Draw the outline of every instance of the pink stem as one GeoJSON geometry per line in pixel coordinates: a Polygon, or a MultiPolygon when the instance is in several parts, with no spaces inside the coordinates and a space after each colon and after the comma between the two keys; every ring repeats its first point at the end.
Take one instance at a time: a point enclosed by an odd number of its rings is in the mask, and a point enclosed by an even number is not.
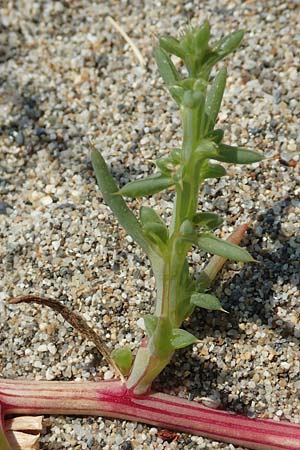
{"type": "Polygon", "coordinates": [[[148,394],[136,396],[119,381],[91,382],[61,382],[6,380],[0,379],[0,402],[4,410],[4,414],[50,414],[89,415],[109,417],[141,422],[156,426],[168,428],[246,447],[250,449],[263,450],[300,450],[300,426],[291,424],[261,419],[253,419],[220,410],[211,409],[194,402],[161,393],[148,394]]]}

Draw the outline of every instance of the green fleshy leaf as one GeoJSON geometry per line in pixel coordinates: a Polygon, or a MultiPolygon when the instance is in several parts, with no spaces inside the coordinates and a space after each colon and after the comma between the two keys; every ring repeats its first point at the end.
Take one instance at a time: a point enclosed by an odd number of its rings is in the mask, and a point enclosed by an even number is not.
{"type": "Polygon", "coordinates": [[[221,178],[221,177],[226,175],[227,174],[226,169],[222,166],[217,164],[213,164],[208,161],[206,161],[202,163],[202,164],[200,172],[200,181],[210,178],[221,178]]]}
{"type": "Polygon", "coordinates": [[[172,96],[176,102],[180,105],[183,103],[183,99],[185,91],[183,87],[179,85],[171,85],[173,86],[168,86],[169,91],[172,96]]]}
{"type": "Polygon", "coordinates": [[[220,129],[216,129],[212,131],[206,136],[209,140],[210,139],[216,143],[216,144],[220,144],[224,136],[224,130],[220,129]]]}
{"type": "Polygon", "coordinates": [[[197,76],[204,60],[208,52],[209,52],[208,41],[210,37],[210,27],[207,21],[202,26],[197,28],[189,27],[181,39],[180,44],[185,53],[185,57],[183,58],[190,75],[197,76]]]}
{"type": "Polygon", "coordinates": [[[163,358],[170,354],[172,350],[171,341],[172,330],[172,326],[169,317],[158,317],[157,324],[155,330],[152,336],[152,343],[154,347],[156,355],[160,358],[163,358]]]}
{"type": "Polygon", "coordinates": [[[223,57],[224,57],[236,50],[239,46],[240,45],[244,35],[244,31],[242,30],[238,30],[229,34],[221,39],[218,43],[214,50],[223,57]]]}
{"type": "Polygon", "coordinates": [[[124,347],[115,349],[111,352],[111,356],[120,370],[124,376],[128,375],[131,369],[133,361],[133,356],[131,350],[128,346],[124,347]]]}
{"type": "Polygon", "coordinates": [[[158,215],[153,208],[145,206],[142,206],[140,209],[140,220],[143,226],[147,225],[149,223],[155,223],[164,225],[163,221],[162,220],[158,215]]]}
{"type": "Polygon", "coordinates": [[[197,48],[203,49],[207,49],[210,36],[210,26],[209,24],[206,20],[200,27],[195,29],[195,41],[197,48]]]}
{"type": "Polygon", "coordinates": [[[249,164],[253,163],[258,162],[264,159],[264,154],[257,152],[241,147],[236,147],[223,144],[220,144],[217,149],[216,153],[214,153],[210,158],[223,162],[239,164],[249,164]]]}
{"type": "Polygon", "coordinates": [[[165,225],[161,223],[155,223],[151,222],[144,225],[143,228],[145,230],[146,234],[153,238],[159,245],[160,242],[166,243],[168,239],[168,231],[165,225]]]}
{"type": "Polygon", "coordinates": [[[157,317],[149,314],[150,315],[147,315],[143,316],[145,326],[147,334],[150,338],[152,336],[155,330],[157,325],[158,319],[157,317]]]}
{"type": "Polygon", "coordinates": [[[226,68],[222,68],[217,74],[208,93],[205,105],[205,112],[208,118],[206,129],[210,130],[214,127],[220,108],[223,96],[226,83],[227,76],[227,72],[226,68]]]}
{"type": "Polygon", "coordinates": [[[182,99],[182,103],[184,106],[192,109],[200,106],[204,102],[205,98],[204,94],[198,90],[194,91],[188,90],[190,91],[185,91],[182,99]]]}
{"type": "Polygon", "coordinates": [[[196,306],[210,310],[219,310],[225,312],[226,312],[222,307],[222,306],[218,298],[213,295],[209,294],[201,293],[193,293],[191,297],[191,303],[196,306]]]}
{"type": "Polygon", "coordinates": [[[201,212],[196,214],[193,218],[193,223],[196,225],[208,228],[209,229],[213,229],[219,227],[223,222],[223,221],[217,214],[208,212],[201,212]]]}
{"type": "Polygon", "coordinates": [[[155,51],[154,52],[154,56],[159,69],[161,75],[166,85],[169,86],[175,85],[179,80],[180,82],[180,76],[178,72],[171,59],[166,51],[159,47],[156,47],[155,51]]]}
{"type": "Polygon", "coordinates": [[[127,232],[143,249],[148,255],[151,253],[148,243],[144,237],[144,234],[141,226],[135,216],[129,208],[124,200],[120,195],[116,195],[118,188],[100,152],[96,150],[93,150],[91,155],[92,163],[100,190],[101,190],[104,200],[111,209],[117,218],[120,224],[127,232]]]}
{"type": "Polygon", "coordinates": [[[162,173],[167,176],[170,176],[171,172],[179,165],[181,158],[180,150],[179,149],[175,149],[171,152],[170,156],[157,159],[155,163],[162,173]]]}
{"type": "Polygon", "coordinates": [[[159,45],[163,50],[180,58],[183,59],[185,58],[185,53],[181,46],[180,47],[180,43],[177,39],[173,37],[168,35],[169,36],[163,36],[159,38],[159,45]]]}
{"type": "Polygon", "coordinates": [[[194,229],[194,227],[190,220],[186,219],[187,220],[184,220],[180,227],[179,231],[184,237],[193,238],[195,234],[194,229]]]}
{"type": "Polygon", "coordinates": [[[119,190],[116,194],[122,195],[126,197],[137,198],[145,196],[149,196],[159,192],[174,185],[174,181],[172,178],[164,176],[160,174],[154,174],[154,175],[141,179],[133,181],[128,183],[119,190]]]}
{"type": "Polygon", "coordinates": [[[174,349],[178,349],[183,348],[196,342],[198,340],[195,336],[188,332],[182,329],[177,328],[179,329],[173,329],[172,331],[171,344],[174,349]]]}
{"type": "Polygon", "coordinates": [[[220,239],[213,235],[208,233],[203,233],[199,235],[197,242],[200,248],[212,254],[215,254],[234,261],[247,262],[253,262],[255,261],[249,253],[244,249],[236,245],[224,240],[220,239]]]}
{"type": "Polygon", "coordinates": [[[217,153],[218,145],[213,141],[210,139],[202,139],[199,143],[198,147],[197,147],[195,152],[195,156],[199,157],[203,162],[204,160],[205,159],[217,159],[214,157],[217,153]]]}

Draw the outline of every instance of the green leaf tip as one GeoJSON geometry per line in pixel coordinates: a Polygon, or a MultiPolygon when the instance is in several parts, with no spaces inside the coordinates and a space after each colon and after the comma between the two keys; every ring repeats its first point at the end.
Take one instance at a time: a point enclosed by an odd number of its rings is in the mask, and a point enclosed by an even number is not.
{"type": "Polygon", "coordinates": [[[216,213],[206,212],[199,212],[198,214],[197,212],[193,218],[193,222],[195,225],[203,227],[209,229],[213,229],[218,227],[223,223],[223,219],[219,217],[216,213]]]}
{"type": "Polygon", "coordinates": [[[171,344],[174,349],[178,349],[183,348],[197,342],[197,338],[192,334],[182,329],[178,328],[179,329],[173,329],[172,331],[171,344]]]}
{"type": "Polygon", "coordinates": [[[237,30],[225,36],[220,40],[215,48],[218,54],[222,55],[222,57],[224,57],[236,50],[240,45],[243,39],[245,33],[244,30],[237,30]]]}
{"type": "Polygon", "coordinates": [[[154,52],[154,56],[159,69],[161,75],[166,85],[169,86],[173,85],[180,81],[180,76],[170,57],[166,51],[162,48],[158,46],[158,47],[155,48],[154,52]]]}
{"type": "Polygon", "coordinates": [[[170,177],[167,177],[160,174],[155,174],[148,177],[129,182],[118,191],[118,194],[122,195],[126,197],[137,198],[143,197],[150,196],[170,187],[175,184],[174,180],[170,177]]]}
{"type": "Polygon", "coordinates": [[[252,150],[246,148],[240,147],[236,147],[228,145],[223,144],[219,144],[216,153],[211,158],[223,162],[239,164],[250,164],[264,160],[264,155],[260,152],[256,152],[252,150]]]}
{"type": "Polygon", "coordinates": [[[118,188],[106,164],[104,159],[99,151],[94,148],[91,154],[92,163],[98,184],[103,196],[105,202],[111,209],[117,218],[120,224],[126,231],[142,248],[149,256],[152,253],[144,236],[142,228],[135,216],[129,208],[121,195],[116,195],[118,188]]]}
{"type": "Polygon", "coordinates": [[[205,105],[205,111],[208,117],[207,124],[207,130],[212,130],[215,124],[220,108],[225,88],[226,84],[227,74],[227,68],[222,68],[217,74],[208,93],[205,105]]]}
{"type": "Polygon", "coordinates": [[[202,164],[200,172],[200,181],[211,178],[220,178],[227,175],[227,173],[226,169],[222,166],[218,164],[212,164],[207,160],[202,163],[202,164]]]}
{"type": "Polygon", "coordinates": [[[227,311],[223,309],[221,304],[218,298],[213,295],[204,293],[193,293],[191,297],[191,303],[196,306],[199,307],[209,310],[216,310],[224,312],[228,313],[227,312],[227,311]]]}
{"type": "Polygon", "coordinates": [[[237,245],[221,239],[209,233],[203,233],[199,235],[197,242],[200,248],[212,254],[218,255],[230,260],[242,262],[256,262],[253,258],[248,252],[248,251],[242,248],[237,245]]]}
{"type": "Polygon", "coordinates": [[[131,369],[133,361],[133,356],[131,350],[128,346],[120,348],[116,349],[115,349],[111,352],[111,356],[120,370],[124,376],[128,375],[131,369]]]}

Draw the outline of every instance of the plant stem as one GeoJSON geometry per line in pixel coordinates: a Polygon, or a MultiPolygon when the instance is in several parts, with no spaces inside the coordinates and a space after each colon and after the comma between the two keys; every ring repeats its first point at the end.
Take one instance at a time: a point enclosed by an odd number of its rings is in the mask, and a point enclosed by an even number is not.
{"type": "Polygon", "coordinates": [[[258,450],[300,450],[300,426],[287,423],[283,423],[260,419],[252,419],[220,410],[210,409],[194,402],[164,394],[158,393],[136,396],[118,381],[96,382],[61,382],[6,380],[0,380],[0,403],[3,407],[5,414],[48,414],[89,415],[110,417],[140,422],[194,434],[258,450]]]}
{"type": "MultiPolygon", "coordinates": [[[[152,382],[166,366],[170,361],[173,355],[174,351],[166,354],[164,358],[156,354],[148,339],[144,339],[142,342],[135,358],[132,370],[126,384],[128,388],[133,390],[135,394],[141,394],[149,392],[152,382]]],[[[227,260],[219,256],[213,256],[210,261],[201,274],[201,283],[205,289],[211,284],[227,260]]],[[[240,243],[248,227],[247,223],[238,226],[234,231],[227,239],[228,242],[236,244],[240,243]]],[[[157,302],[157,306],[162,303],[164,299],[163,294],[164,290],[161,286],[162,284],[167,282],[172,283],[179,282],[180,278],[173,279],[169,277],[168,279],[163,276],[165,270],[163,264],[159,270],[160,276],[158,294],[163,297],[159,299],[161,303],[157,302]]],[[[173,264],[179,264],[178,258],[174,257],[173,260],[173,264]]],[[[173,291],[177,292],[178,288],[177,284],[173,287],[173,291]]],[[[175,324],[177,326],[181,325],[182,318],[175,324]]],[[[156,315],[159,316],[159,309],[156,310],[156,315]]]]}

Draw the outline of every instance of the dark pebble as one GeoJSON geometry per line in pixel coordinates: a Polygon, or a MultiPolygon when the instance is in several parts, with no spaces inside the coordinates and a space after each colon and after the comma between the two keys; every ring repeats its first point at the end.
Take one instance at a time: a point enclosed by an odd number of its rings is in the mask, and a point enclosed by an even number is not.
{"type": "Polygon", "coordinates": [[[249,128],[249,133],[253,135],[256,135],[260,133],[261,131],[261,129],[256,127],[252,128],[249,128]]]}
{"type": "Polygon", "coordinates": [[[47,134],[46,129],[44,128],[37,127],[39,128],[36,128],[35,132],[36,136],[40,137],[47,134]]]}
{"type": "Polygon", "coordinates": [[[74,210],[76,209],[76,205],[75,205],[72,203],[63,203],[59,205],[58,204],[57,208],[62,209],[70,208],[70,209],[74,210]]]}
{"type": "Polygon", "coordinates": [[[120,450],[133,450],[133,447],[130,441],[127,441],[123,442],[120,446],[120,450]]]}
{"type": "Polygon", "coordinates": [[[116,272],[120,271],[120,264],[116,262],[114,262],[112,268],[113,271],[116,272]]]}
{"type": "Polygon", "coordinates": [[[137,143],[133,143],[130,148],[129,151],[131,152],[135,152],[137,151],[139,146],[138,145],[137,143]]]}
{"type": "Polygon", "coordinates": [[[7,209],[10,208],[11,208],[11,206],[5,202],[1,201],[0,202],[0,214],[6,215],[8,213],[7,209]]]}
{"type": "Polygon", "coordinates": [[[36,120],[40,118],[42,114],[41,113],[38,109],[32,108],[28,106],[25,106],[25,112],[28,117],[33,120],[36,120]]]}
{"type": "Polygon", "coordinates": [[[16,138],[16,142],[18,146],[22,146],[24,143],[24,135],[22,131],[20,131],[22,130],[18,131],[16,138]]]}

